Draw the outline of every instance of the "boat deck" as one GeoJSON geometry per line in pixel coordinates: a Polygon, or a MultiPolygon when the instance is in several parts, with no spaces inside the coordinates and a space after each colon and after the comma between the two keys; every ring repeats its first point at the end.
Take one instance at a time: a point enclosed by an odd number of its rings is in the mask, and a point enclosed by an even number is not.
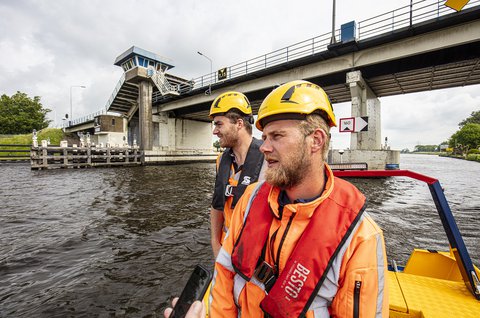
{"type": "Polygon", "coordinates": [[[401,272],[396,272],[388,271],[389,287],[390,311],[390,317],[395,318],[399,317],[403,318],[407,317],[430,318],[450,318],[454,317],[471,318],[480,318],[480,301],[475,299],[465,285],[464,281],[454,281],[409,274],[401,272]]]}

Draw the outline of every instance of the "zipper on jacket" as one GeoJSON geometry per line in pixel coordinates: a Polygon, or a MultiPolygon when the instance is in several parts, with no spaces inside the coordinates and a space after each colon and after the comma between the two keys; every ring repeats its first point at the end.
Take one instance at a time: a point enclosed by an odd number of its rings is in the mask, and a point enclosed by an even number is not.
{"type": "Polygon", "coordinates": [[[358,318],[359,317],[360,303],[360,293],[362,282],[360,281],[355,281],[354,294],[353,316],[354,318],[358,318]]]}
{"type": "Polygon", "coordinates": [[[275,264],[276,269],[278,274],[279,264],[280,266],[279,261],[281,249],[285,240],[287,234],[292,223],[295,213],[292,213],[292,214],[288,222],[285,230],[282,236],[282,238],[279,244],[279,246],[277,252],[277,258],[275,264]]]}

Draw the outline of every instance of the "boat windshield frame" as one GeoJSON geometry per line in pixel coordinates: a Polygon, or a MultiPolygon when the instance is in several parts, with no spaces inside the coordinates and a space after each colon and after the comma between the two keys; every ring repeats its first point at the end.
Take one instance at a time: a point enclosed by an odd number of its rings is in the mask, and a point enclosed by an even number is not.
{"type": "Polygon", "coordinates": [[[480,300],[480,281],[476,274],[474,267],[467,249],[442,188],[438,179],[430,177],[408,170],[333,170],[333,174],[338,177],[370,178],[393,177],[407,177],[427,183],[446,234],[451,248],[455,257],[456,261],[465,284],[476,299],[480,300]]]}

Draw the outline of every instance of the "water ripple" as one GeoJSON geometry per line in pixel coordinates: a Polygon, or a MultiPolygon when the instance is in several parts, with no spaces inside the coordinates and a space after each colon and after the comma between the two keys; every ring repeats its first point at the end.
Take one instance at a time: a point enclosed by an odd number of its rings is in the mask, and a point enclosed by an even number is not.
{"type": "MultiPolygon", "coordinates": [[[[0,212],[1,231],[0,238],[0,317],[163,317],[162,310],[172,295],[178,295],[194,265],[200,262],[211,267],[213,263],[210,248],[209,219],[208,214],[214,180],[215,164],[193,164],[174,166],[150,166],[130,168],[39,171],[30,171],[28,166],[2,165],[0,174],[2,206],[0,212]]],[[[426,185],[406,178],[369,180],[351,179],[367,196],[369,212],[382,228],[385,234],[388,257],[404,264],[414,247],[444,250],[449,247],[426,185]]],[[[479,264],[480,242],[478,231],[480,220],[480,200],[478,196],[480,164],[432,156],[402,155],[402,167],[440,179],[474,263],[479,264]]]]}

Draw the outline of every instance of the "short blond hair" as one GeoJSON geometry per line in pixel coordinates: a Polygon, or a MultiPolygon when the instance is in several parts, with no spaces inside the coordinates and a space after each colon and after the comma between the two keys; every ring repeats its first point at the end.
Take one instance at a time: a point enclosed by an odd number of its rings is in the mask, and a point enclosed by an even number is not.
{"type": "Polygon", "coordinates": [[[299,126],[300,131],[306,136],[307,136],[313,133],[315,129],[320,128],[325,132],[327,137],[322,150],[323,154],[323,158],[326,162],[328,155],[329,147],[331,136],[330,131],[330,127],[325,119],[319,114],[315,113],[306,115],[306,119],[300,121],[299,126]]]}

